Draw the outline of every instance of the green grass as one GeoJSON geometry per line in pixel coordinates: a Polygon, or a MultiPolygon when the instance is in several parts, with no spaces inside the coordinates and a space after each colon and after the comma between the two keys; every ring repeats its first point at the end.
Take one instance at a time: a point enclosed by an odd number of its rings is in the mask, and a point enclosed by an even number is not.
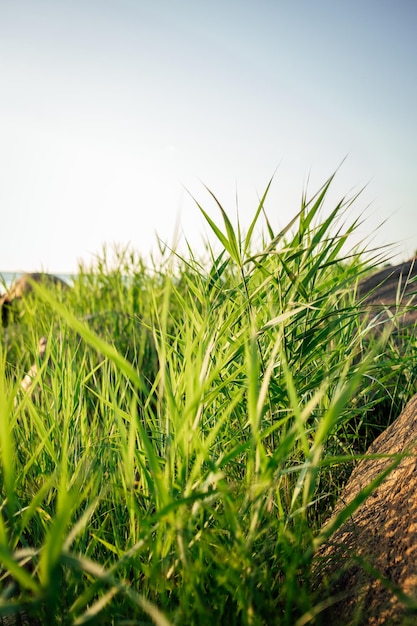
{"type": "Polygon", "coordinates": [[[205,259],[197,258],[190,248],[187,257],[164,251],[159,262],[150,267],[131,249],[104,250],[92,268],[81,266],[70,293],[56,294],[36,285],[36,295],[19,304],[20,321],[3,331],[0,360],[0,616],[25,613],[43,624],[246,624],[305,624],[313,621],[317,599],[310,586],[311,563],[320,529],[352,467],[352,462],[415,392],[416,367],[410,336],[404,337],[402,348],[388,336],[378,341],[362,320],[356,296],[358,281],[384,257],[378,251],[365,261],[361,250],[349,250],[349,239],[358,224],[349,222],[350,200],[343,199],[331,212],[322,210],[332,177],[310,201],[303,197],[300,213],[280,233],[274,233],[266,216],[263,197],[245,234],[213,196],[220,223],[198,204],[219,242],[220,252],[207,245],[205,259]],[[19,391],[19,382],[34,361],[41,336],[48,337],[46,357],[40,362],[31,395],[19,391]],[[254,243],[257,230],[264,232],[256,248],[254,243]]]}

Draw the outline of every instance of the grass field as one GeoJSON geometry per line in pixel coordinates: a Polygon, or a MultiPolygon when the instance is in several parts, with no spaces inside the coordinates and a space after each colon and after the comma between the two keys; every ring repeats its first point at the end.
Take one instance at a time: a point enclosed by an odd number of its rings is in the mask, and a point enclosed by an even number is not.
{"type": "Polygon", "coordinates": [[[103,250],[93,267],[80,266],[73,288],[64,294],[36,286],[36,295],[20,303],[13,323],[2,332],[0,370],[0,615],[42,624],[268,625],[320,623],[320,607],[310,579],[313,552],[323,539],[319,532],[352,468],[353,461],[415,392],[416,361],[411,337],[376,336],[372,321],[363,319],[361,303],[356,296],[358,283],[384,256],[348,246],[357,224],[349,222],[350,200],[343,200],[332,210],[322,211],[332,179],[311,199],[303,198],[300,212],[281,233],[273,232],[266,216],[263,197],[245,234],[213,197],[214,209],[201,209],[218,240],[220,253],[207,246],[205,259],[162,251],[160,260],[149,268],[134,250],[103,250]],[[34,361],[39,368],[29,394],[20,391],[20,382],[34,361]],[[48,338],[45,359],[36,356],[40,337],[48,338]],[[264,232],[256,247],[254,234],[264,232]]]}

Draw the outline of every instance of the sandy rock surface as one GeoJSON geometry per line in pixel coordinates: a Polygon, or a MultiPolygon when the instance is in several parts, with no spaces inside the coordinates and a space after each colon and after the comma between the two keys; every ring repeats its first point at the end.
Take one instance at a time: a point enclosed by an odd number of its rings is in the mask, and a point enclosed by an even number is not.
{"type": "Polygon", "coordinates": [[[387,267],[371,275],[360,283],[358,295],[363,302],[364,309],[370,318],[380,314],[387,320],[390,314],[400,314],[400,324],[409,326],[417,322],[417,257],[401,264],[387,267]]]}
{"type": "MultiPolygon", "coordinates": [[[[319,550],[315,563],[315,573],[316,581],[326,597],[331,597],[335,603],[325,611],[323,623],[342,625],[376,625],[417,624],[417,394],[410,401],[401,414],[374,442],[368,450],[368,455],[404,455],[397,459],[397,466],[319,550]]],[[[353,471],[329,522],[366,487],[396,460],[393,456],[362,460],[353,471]]]]}

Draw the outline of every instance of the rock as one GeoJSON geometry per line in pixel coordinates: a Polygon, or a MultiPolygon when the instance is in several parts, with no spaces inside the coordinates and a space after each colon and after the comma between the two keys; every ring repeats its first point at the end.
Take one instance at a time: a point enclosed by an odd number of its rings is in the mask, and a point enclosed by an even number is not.
{"type": "MultiPolygon", "coordinates": [[[[367,455],[402,455],[394,468],[371,494],[318,550],[314,561],[313,578],[321,600],[329,601],[330,605],[323,613],[323,622],[340,626],[350,625],[417,624],[417,394],[409,402],[401,414],[373,443],[368,450],[367,455]]],[[[363,489],[367,487],[393,463],[393,458],[363,459],[355,468],[324,531],[329,528],[339,514],[363,489]]]]}
{"type": "Polygon", "coordinates": [[[0,297],[0,304],[2,316],[2,323],[5,328],[8,325],[11,307],[15,301],[20,299],[32,291],[32,282],[50,284],[48,285],[58,286],[64,289],[69,288],[68,284],[56,276],[46,273],[30,273],[25,274],[14,282],[7,293],[0,297]]]}
{"type": "Polygon", "coordinates": [[[414,324],[417,320],[417,256],[408,261],[395,266],[390,266],[382,269],[360,282],[358,292],[359,298],[363,303],[366,314],[372,318],[378,317],[382,322],[390,318],[390,314],[399,314],[400,326],[408,326],[414,324]]]}

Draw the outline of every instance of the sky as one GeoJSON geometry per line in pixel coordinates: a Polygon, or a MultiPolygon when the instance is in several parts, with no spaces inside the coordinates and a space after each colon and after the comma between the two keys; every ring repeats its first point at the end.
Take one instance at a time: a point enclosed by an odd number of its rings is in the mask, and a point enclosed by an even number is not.
{"type": "Polygon", "coordinates": [[[417,163],[417,2],[409,0],[139,0],[0,0],[0,271],[28,271],[75,272],[80,262],[88,264],[101,254],[104,246],[129,246],[144,257],[157,248],[158,240],[181,250],[188,242],[196,256],[211,234],[195,200],[220,224],[221,219],[206,187],[214,193],[233,220],[238,215],[243,229],[248,227],[270,177],[274,177],[265,208],[275,231],[285,226],[299,210],[302,194],[312,195],[337,170],[328,205],[364,189],[351,208],[348,216],[364,218],[355,236],[371,247],[393,245],[391,256],[404,261],[417,251],[416,167],[417,163]]]}

